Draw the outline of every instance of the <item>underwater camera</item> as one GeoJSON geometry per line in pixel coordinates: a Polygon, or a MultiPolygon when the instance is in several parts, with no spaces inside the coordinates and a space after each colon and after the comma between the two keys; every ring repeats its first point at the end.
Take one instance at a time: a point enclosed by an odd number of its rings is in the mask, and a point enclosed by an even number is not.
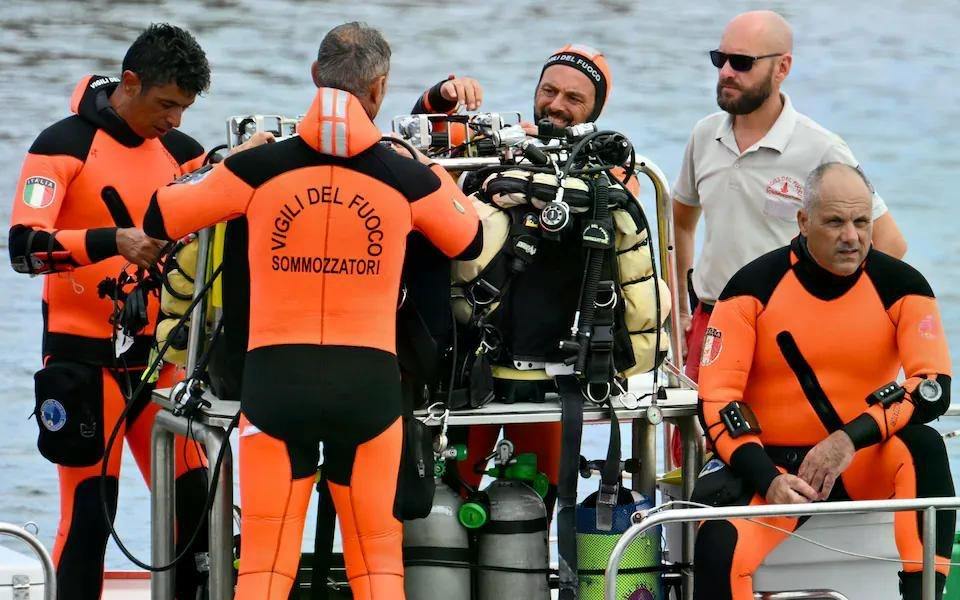
{"type": "Polygon", "coordinates": [[[257,132],[264,131],[272,133],[277,141],[295,135],[301,118],[291,118],[278,115],[256,115],[247,115],[233,116],[227,119],[227,130],[228,148],[230,149],[247,141],[257,132]]]}

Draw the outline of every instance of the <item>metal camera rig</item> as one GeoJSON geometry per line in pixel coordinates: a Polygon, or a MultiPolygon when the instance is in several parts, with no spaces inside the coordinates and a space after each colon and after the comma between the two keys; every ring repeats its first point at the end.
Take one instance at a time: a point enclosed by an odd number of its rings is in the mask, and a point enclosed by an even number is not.
{"type": "Polygon", "coordinates": [[[272,133],[278,141],[282,139],[296,135],[298,125],[302,117],[292,118],[279,115],[267,115],[256,114],[233,116],[227,119],[227,130],[228,150],[247,141],[257,132],[264,131],[272,133]]]}
{"type": "MultiPolygon", "coordinates": [[[[393,132],[421,151],[436,159],[437,163],[452,172],[474,171],[489,167],[512,166],[540,168],[547,172],[555,172],[551,165],[561,168],[567,161],[576,144],[584,138],[598,132],[595,123],[586,123],[564,128],[551,126],[548,122],[539,123],[536,136],[529,135],[522,126],[520,112],[493,113],[486,112],[469,114],[426,114],[397,116],[392,121],[393,132]]],[[[632,148],[624,135],[613,132],[605,132],[579,153],[581,157],[599,157],[600,161],[592,160],[595,167],[605,163],[607,168],[624,165],[632,148]]]]}
{"type": "MultiPolygon", "coordinates": [[[[442,157],[443,161],[454,158],[458,159],[457,168],[468,167],[461,170],[468,170],[484,164],[497,164],[489,160],[479,162],[471,159],[498,157],[507,152],[526,138],[526,134],[520,125],[521,117],[519,112],[494,113],[490,112],[468,114],[422,114],[397,116],[392,121],[392,131],[422,152],[432,156],[442,157]]],[[[450,171],[455,169],[445,165],[450,171]]]]}

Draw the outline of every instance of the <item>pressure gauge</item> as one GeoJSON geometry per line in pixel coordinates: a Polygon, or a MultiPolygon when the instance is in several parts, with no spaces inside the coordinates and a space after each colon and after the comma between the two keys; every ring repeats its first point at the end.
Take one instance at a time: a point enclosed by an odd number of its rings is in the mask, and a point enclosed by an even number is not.
{"type": "Polygon", "coordinates": [[[929,379],[925,379],[916,387],[920,397],[927,402],[937,402],[942,396],[942,386],[935,380],[929,379]]]}

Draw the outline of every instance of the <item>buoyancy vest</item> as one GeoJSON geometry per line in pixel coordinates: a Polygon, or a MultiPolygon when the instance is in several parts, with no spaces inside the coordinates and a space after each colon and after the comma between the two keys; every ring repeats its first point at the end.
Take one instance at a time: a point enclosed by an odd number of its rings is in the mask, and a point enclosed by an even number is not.
{"type": "MultiPolygon", "coordinates": [[[[461,323],[475,323],[482,318],[484,327],[493,327],[500,352],[496,363],[500,375],[513,378],[504,368],[535,372],[541,364],[564,359],[558,343],[568,337],[577,307],[585,267],[583,247],[576,235],[583,226],[575,223],[559,242],[539,239],[539,209],[555,197],[557,182],[554,175],[516,171],[502,171],[487,178],[473,200],[484,225],[484,245],[477,260],[456,262],[452,272],[455,314],[461,323]]],[[[623,188],[616,184],[610,188],[610,204],[614,224],[617,266],[610,266],[618,285],[619,308],[616,362],[624,376],[648,371],[662,360],[668,345],[668,336],[661,332],[660,352],[653,352],[657,332],[670,312],[670,296],[664,282],[654,275],[643,217],[624,210],[630,200],[623,188]],[[659,325],[653,285],[660,285],[659,325]]],[[[575,220],[585,217],[591,201],[591,186],[586,180],[569,177],[564,181],[564,198],[570,205],[575,220]]]]}
{"type": "MultiPolygon", "coordinates": [[[[115,365],[112,325],[109,320],[114,308],[111,298],[98,295],[98,286],[106,277],[116,277],[126,261],[117,253],[116,228],[139,226],[153,191],[201,165],[204,150],[196,141],[175,129],[157,139],[145,139],[135,134],[111,106],[108,98],[118,84],[119,79],[93,75],[81,80],[72,95],[70,109],[74,114],[45,129],[34,141],[23,164],[14,200],[9,243],[11,260],[16,270],[27,273],[45,272],[43,307],[44,323],[43,354],[62,356],[102,365],[115,365]]],[[[153,339],[158,303],[150,296],[147,313],[149,323],[122,358],[127,365],[144,364],[153,339]]]]}
{"type": "Polygon", "coordinates": [[[246,218],[250,299],[248,350],[287,344],[363,346],[395,354],[395,317],[407,233],[417,229],[449,256],[473,256],[480,240],[479,224],[472,206],[438,166],[426,167],[377,143],[382,137],[356,98],[341,90],[322,88],[299,126],[297,137],[238,153],[214,167],[158,191],[145,218],[145,230],[152,236],[171,239],[227,219],[246,218]]]}

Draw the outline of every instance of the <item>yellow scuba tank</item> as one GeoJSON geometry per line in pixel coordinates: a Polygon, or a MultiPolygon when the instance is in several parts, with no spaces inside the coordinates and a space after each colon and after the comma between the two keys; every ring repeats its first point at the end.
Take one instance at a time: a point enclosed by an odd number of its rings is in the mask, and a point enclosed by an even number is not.
{"type": "Polygon", "coordinates": [[[166,258],[160,296],[161,317],[156,328],[156,339],[158,347],[162,347],[170,339],[170,344],[163,356],[164,361],[183,367],[186,363],[187,333],[190,324],[186,323],[178,327],[181,319],[186,313],[192,300],[195,287],[195,279],[197,271],[198,241],[194,239],[186,243],[178,243],[176,249],[166,258]]]}
{"type": "Polygon", "coordinates": [[[188,335],[189,321],[180,326],[180,320],[178,316],[177,318],[167,318],[162,320],[157,324],[156,331],[156,340],[158,347],[162,347],[169,339],[170,343],[169,346],[162,356],[164,361],[183,367],[186,363],[187,353],[187,341],[188,335]]]}

